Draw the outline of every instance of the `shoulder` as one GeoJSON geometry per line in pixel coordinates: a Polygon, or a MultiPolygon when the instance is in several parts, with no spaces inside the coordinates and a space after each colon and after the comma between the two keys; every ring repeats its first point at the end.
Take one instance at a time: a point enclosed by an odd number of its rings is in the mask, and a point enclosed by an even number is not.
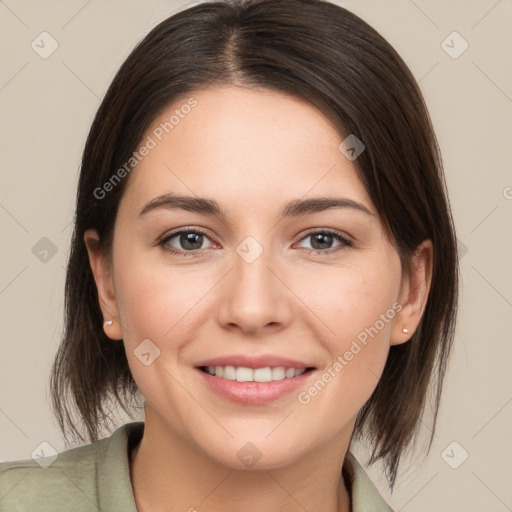
{"type": "Polygon", "coordinates": [[[105,439],[85,446],[74,448],[53,456],[0,463],[0,512],[14,510],[19,511],[60,509],[57,507],[65,507],[74,510],[73,506],[80,510],[79,505],[87,499],[94,499],[95,489],[97,460],[101,457],[105,447],[105,439]]]}
{"type": "Polygon", "coordinates": [[[129,475],[128,443],[131,436],[142,434],[143,422],[125,424],[108,437],[83,446],[76,447],[51,456],[0,463],[0,512],[51,511],[64,510],[83,511],[109,509],[105,505],[109,502],[114,494],[128,505],[125,510],[130,511],[130,499],[133,500],[129,475]]]}
{"type": "Polygon", "coordinates": [[[362,466],[351,452],[347,452],[343,466],[343,474],[347,483],[351,497],[352,508],[352,512],[394,512],[381,495],[374,484],[371,480],[362,466]]]}

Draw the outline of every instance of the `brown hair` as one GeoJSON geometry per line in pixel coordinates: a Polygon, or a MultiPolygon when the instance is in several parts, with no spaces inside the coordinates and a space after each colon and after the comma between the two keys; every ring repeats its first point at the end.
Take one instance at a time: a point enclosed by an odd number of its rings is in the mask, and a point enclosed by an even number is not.
{"type": "Polygon", "coordinates": [[[354,133],[367,148],[353,163],[399,255],[403,270],[408,272],[414,251],[423,240],[430,239],[434,248],[431,289],[420,325],[408,343],[392,346],[381,378],[373,393],[358,414],[353,437],[369,439],[372,449],[370,464],[382,459],[391,488],[394,484],[401,455],[416,437],[430,389],[434,400],[431,445],[438,412],[442,383],[454,335],[458,289],[458,266],[455,232],[445,185],[439,149],[423,97],[408,67],[386,40],[360,18],[340,6],[321,0],[229,0],[199,4],[178,13],[160,23],[136,46],[117,73],[96,114],[84,150],[77,193],[76,214],[65,285],[65,332],[55,359],[50,380],[52,405],[65,439],[67,427],[75,438],[83,439],[70,413],[77,411],[91,441],[97,440],[100,429],[99,422],[110,418],[105,403],[112,400],[130,414],[129,399],[140,393],[130,372],[123,344],[112,342],[102,331],[103,318],[83,236],[86,229],[97,229],[103,253],[111,258],[111,243],[118,205],[127,180],[122,180],[101,199],[95,193],[133,154],[152,121],[170,104],[199,88],[226,84],[282,91],[309,102],[336,124],[342,138],[354,133]]]}

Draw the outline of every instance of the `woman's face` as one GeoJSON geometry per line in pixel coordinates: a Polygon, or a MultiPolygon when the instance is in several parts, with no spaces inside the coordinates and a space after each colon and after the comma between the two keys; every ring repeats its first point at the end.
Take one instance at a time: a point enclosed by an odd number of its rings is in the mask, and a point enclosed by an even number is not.
{"type": "Polygon", "coordinates": [[[349,442],[356,415],[378,384],[391,343],[405,343],[400,257],[390,243],[352,162],[338,148],[343,138],[315,108],[280,92],[227,87],[198,91],[176,103],[151,124],[119,206],[113,243],[113,273],[104,279],[95,274],[106,319],[117,320],[109,333],[122,337],[133,376],[146,401],[146,423],[154,422],[180,442],[226,466],[244,467],[244,455],[260,457],[258,467],[280,467],[329,444],[349,442]],[[221,366],[223,376],[210,375],[198,367],[221,366]]]}

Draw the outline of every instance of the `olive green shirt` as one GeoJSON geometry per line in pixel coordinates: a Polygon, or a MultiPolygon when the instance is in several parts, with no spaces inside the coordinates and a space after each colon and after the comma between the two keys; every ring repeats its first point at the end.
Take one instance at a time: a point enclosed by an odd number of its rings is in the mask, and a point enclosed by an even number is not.
{"type": "MultiPolygon", "coordinates": [[[[108,437],[86,445],[66,450],[51,458],[29,459],[0,463],[0,512],[137,512],[131,484],[129,467],[131,450],[142,438],[144,422],[133,422],[124,425],[116,430],[108,437]],[[52,464],[44,467],[48,462],[52,464]]],[[[352,454],[348,451],[343,468],[344,473],[348,478],[348,484],[352,503],[352,512],[393,512],[381,496],[361,466],[352,454]]]]}

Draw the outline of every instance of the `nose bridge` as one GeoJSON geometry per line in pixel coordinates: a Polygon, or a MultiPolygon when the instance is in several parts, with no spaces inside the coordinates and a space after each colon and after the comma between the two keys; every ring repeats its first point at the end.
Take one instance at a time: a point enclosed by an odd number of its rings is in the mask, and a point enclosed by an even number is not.
{"type": "Polygon", "coordinates": [[[275,299],[276,290],[274,289],[276,285],[275,279],[269,269],[272,265],[273,257],[271,249],[267,244],[265,248],[252,237],[247,237],[236,249],[236,255],[233,262],[234,266],[232,280],[232,291],[238,298],[237,302],[241,308],[245,308],[249,311],[263,311],[264,304],[268,304],[275,299]]]}
{"type": "Polygon", "coordinates": [[[270,269],[275,265],[276,258],[272,251],[268,237],[265,246],[253,237],[246,237],[235,249],[233,256],[233,268],[223,289],[223,294],[218,308],[219,320],[225,326],[236,325],[246,332],[255,331],[268,325],[284,324],[290,320],[289,310],[290,306],[287,302],[286,290],[270,269]]]}
{"type": "Polygon", "coordinates": [[[267,294],[271,294],[271,287],[276,284],[271,282],[272,274],[268,268],[271,267],[273,258],[270,250],[266,249],[257,255],[255,247],[250,247],[248,251],[244,252],[240,246],[237,250],[237,255],[234,259],[234,280],[238,290],[245,293],[242,295],[249,297],[253,295],[256,297],[259,293],[267,294]]]}

